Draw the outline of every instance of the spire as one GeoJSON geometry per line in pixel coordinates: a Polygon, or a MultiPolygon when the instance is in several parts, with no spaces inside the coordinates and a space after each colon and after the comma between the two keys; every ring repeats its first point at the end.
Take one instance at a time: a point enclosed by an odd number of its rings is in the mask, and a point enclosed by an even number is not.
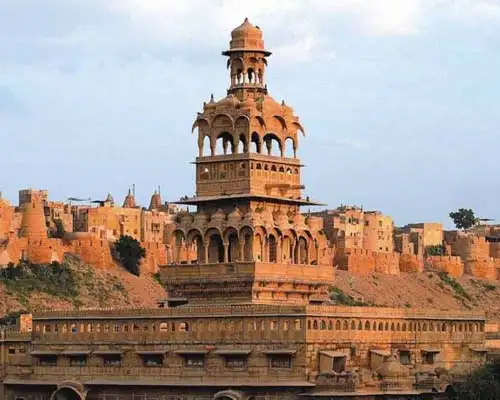
{"type": "Polygon", "coordinates": [[[129,189],[128,192],[127,196],[125,198],[123,205],[124,208],[135,208],[137,207],[134,194],[133,194],[131,189],[129,189]]]}
{"type": "Polygon", "coordinates": [[[162,201],[160,193],[158,187],[158,190],[155,190],[155,191],[151,198],[150,203],[149,210],[159,210],[162,206],[162,201]]]}

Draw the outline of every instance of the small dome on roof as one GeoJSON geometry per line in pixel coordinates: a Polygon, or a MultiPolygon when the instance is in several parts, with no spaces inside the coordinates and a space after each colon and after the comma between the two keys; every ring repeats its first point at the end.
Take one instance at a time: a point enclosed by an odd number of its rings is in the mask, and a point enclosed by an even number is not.
{"type": "Polygon", "coordinates": [[[249,22],[248,18],[245,18],[244,22],[233,30],[231,34],[230,50],[239,50],[243,49],[252,50],[264,50],[263,34],[259,27],[253,25],[249,22]]]}
{"type": "Polygon", "coordinates": [[[161,196],[159,192],[155,190],[155,191],[151,198],[150,203],[149,209],[152,210],[157,210],[161,208],[162,206],[162,201],[161,196]]]}
{"type": "Polygon", "coordinates": [[[137,207],[136,203],[135,198],[130,189],[129,190],[127,196],[126,196],[123,204],[123,208],[135,208],[137,207]]]}
{"type": "Polygon", "coordinates": [[[238,108],[240,105],[240,101],[233,94],[229,94],[228,96],[222,99],[216,103],[216,107],[221,107],[238,108]]]}
{"type": "Polygon", "coordinates": [[[110,194],[112,193],[108,193],[106,198],[105,201],[105,202],[109,202],[113,203],[114,201],[114,199],[112,195],[110,194]]]}
{"type": "Polygon", "coordinates": [[[242,219],[242,215],[238,207],[235,207],[233,211],[228,215],[228,221],[233,223],[237,223],[242,219]]]}
{"type": "Polygon", "coordinates": [[[207,110],[212,110],[216,108],[216,101],[215,103],[214,98],[213,94],[212,94],[209,102],[204,105],[204,109],[207,110]]]}
{"type": "Polygon", "coordinates": [[[407,368],[406,368],[398,361],[394,355],[387,358],[381,366],[376,371],[378,375],[382,378],[399,378],[408,377],[410,374],[407,368]]]}
{"type": "Polygon", "coordinates": [[[211,217],[211,221],[221,221],[225,220],[226,216],[223,210],[219,208],[211,217]]]}

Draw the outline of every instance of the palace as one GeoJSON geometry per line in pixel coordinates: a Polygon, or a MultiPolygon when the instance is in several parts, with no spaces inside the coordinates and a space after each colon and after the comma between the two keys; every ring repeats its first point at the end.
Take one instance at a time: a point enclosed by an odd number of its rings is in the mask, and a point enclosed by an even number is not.
{"type": "MultiPolygon", "coordinates": [[[[196,213],[180,212],[172,221],[172,261],[160,267],[161,279],[168,293],[157,309],[114,309],[38,312],[20,317],[17,329],[1,331],[0,342],[0,398],[12,400],[258,400],[330,398],[341,399],[446,399],[455,381],[485,360],[485,317],[483,313],[373,307],[343,307],[330,304],[328,291],[334,282],[333,250],[321,216],[301,214],[300,207],[317,204],[302,193],[301,162],[297,157],[300,134],[305,131],[290,105],[276,102],[269,94],[265,80],[270,52],[265,49],[261,29],[246,20],[231,33],[230,49],[225,52],[231,82],[225,98],[206,102],[193,125],[198,134],[198,156],[196,160],[196,195],[181,199],[180,204],[197,206],[196,213]]],[[[359,240],[366,240],[373,250],[393,252],[391,238],[379,237],[377,226],[392,228],[392,221],[376,213],[364,213],[359,240]]],[[[345,253],[347,267],[352,253],[345,253]]]]}

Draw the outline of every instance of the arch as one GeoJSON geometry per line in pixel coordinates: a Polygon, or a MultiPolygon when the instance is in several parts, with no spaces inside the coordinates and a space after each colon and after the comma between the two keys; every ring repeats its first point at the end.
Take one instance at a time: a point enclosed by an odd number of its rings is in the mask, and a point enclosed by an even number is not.
{"type": "Polygon", "coordinates": [[[305,131],[302,125],[298,122],[293,122],[292,125],[303,134],[304,138],[305,136],[305,131]]]}
{"type": "Polygon", "coordinates": [[[402,331],[407,331],[407,327],[406,323],[403,323],[402,326],[402,331]]]}
{"type": "Polygon", "coordinates": [[[86,393],[83,393],[75,387],[67,385],[63,385],[58,388],[51,396],[50,400],[86,400],[86,393]]]}
{"type": "Polygon", "coordinates": [[[262,116],[258,115],[257,115],[253,117],[252,122],[252,128],[258,128],[256,129],[262,132],[266,130],[267,128],[265,120],[262,116]]]}
{"type": "Polygon", "coordinates": [[[275,164],[272,164],[271,167],[271,172],[277,172],[277,168],[275,164]]]}
{"type": "Polygon", "coordinates": [[[391,323],[391,331],[395,331],[395,324],[393,323],[391,323]]]}
{"type": "Polygon", "coordinates": [[[389,331],[389,324],[387,321],[385,324],[385,331],[389,331]]]}
{"type": "Polygon", "coordinates": [[[337,330],[341,330],[341,323],[338,319],[335,324],[335,329],[337,330]]]}
{"type": "Polygon", "coordinates": [[[369,331],[370,329],[370,323],[371,322],[367,321],[365,323],[365,330],[369,331]]]}
{"type": "Polygon", "coordinates": [[[295,250],[296,254],[295,255],[295,262],[298,264],[308,264],[309,252],[309,248],[307,239],[303,236],[299,236],[295,250]]]}
{"type": "Polygon", "coordinates": [[[290,136],[287,136],[284,142],[284,156],[288,158],[296,158],[296,149],[297,151],[296,143],[294,138],[290,136]]]}
{"type": "Polygon", "coordinates": [[[401,329],[400,323],[398,322],[396,326],[396,331],[400,331],[401,329]]]}
{"type": "Polygon", "coordinates": [[[252,228],[248,226],[243,226],[245,227],[240,228],[239,234],[240,246],[241,251],[240,258],[243,261],[253,261],[253,244],[254,232],[252,228]]]}
{"type": "Polygon", "coordinates": [[[383,323],[381,322],[379,322],[378,326],[378,330],[381,331],[383,331],[383,323]]]}
{"type": "Polygon", "coordinates": [[[377,323],[374,321],[372,325],[372,329],[373,331],[377,331],[377,323]]]}
{"type": "Polygon", "coordinates": [[[318,330],[318,322],[319,321],[315,320],[313,322],[313,330],[318,330]]]}
{"type": "Polygon", "coordinates": [[[267,241],[268,247],[268,258],[269,262],[274,263],[278,262],[277,261],[277,253],[278,241],[277,236],[276,238],[274,234],[269,234],[267,241]]]}
{"type": "Polygon", "coordinates": [[[205,241],[208,245],[208,263],[215,263],[224,262],[224,247],[221,232],[217,229],[212,227],[206,231],[205,236],[205,241]]]}
{"type": "Polygon", "coordinates": [[[320,329],[322,330],[326,330],[327,327],[326,322],[325,320],[321,320],[320,329]]]}
{"type": "Polygon", "coordinates": [[[333,330],[333,322],[330,320],[328,324],[328,330],[331,330],[329,331],[333,330]]]}
{"type": "Polygon", "coordinates": [[[284,234],[282,241],[282,259],[284,263],[293,263],[293,249],[294,237],[286,231],[287,233],[284,234]]]}
{"type": "Polygon", "coordinates": [[[255,259],[255,261],[264,261],[263,258],[264,236],[262,233],[258,232],[254,234],[253,241],[253,248],[252,252],[253,256],[255,259]]]}
{"type": "Polygon", "coordinates": [[[213,400],[242,400],[244,399],[244,395],[240,392],[232,390],[225,390],[219,392],[215,394],[213,400]]]}
{"type": "Polygon", "coordinates": [[[356,325],[354,321],[351,321],[351,330],[356,330],[356,325]]]}
{"type": "Polygon", "coordinates": [[[216,146],[215,155],[227,154],[236,152],[236,144],[233,136],[227,131],[220,132],[215,138],[216,142],[216,146]]]}
{"type": "Polygon", "coordinates": [[[253,132],[251,135],[250,142],[250,152],[259,153],[263,152],[262,151],[262,141],[260,136],[257,132],[253,132]]]}
{"type": "Polygon", "coordinates": [[[286,121],[283,117],[278,115],[274,115],[273,118],[279,121],[282,131],[282,132],[286,132],[288,127],[286,121]]]}
{"type": "Polygon", "coordinates": [[[192,228],[194,229],[189,230],[186,236],[186,244],[189,246],[195,247],[197,256],[196,262],[201,263],[206,263],[204,249],[203,236],[202,231],[196,228],[192,228]]]}
{"type": "Polygon", "coordinates": [[[283,156],[283,145],[281,140],[276,134],[272,133],[268,133],[264,135],[263,139],[263,143],[265,143],[267,149],[267,153],[268,155],[277,156],[283,156]],[[276,142],[276,145],[273,143],[276,142]]]}
{"type": "Polygon", "coordinates": [[[256,79],[256,74],[253,68],[251,68],[251,67],[247,69],[247,78],[249,83],[255,83],[256,79]]]}
{"type": "Polygon", "coordinates": [[[343,323],[343,330],[348,330],[348,323],[349,322],[345,321],[343,323]]]}
{"type": "Polygon", "coordinates": [[[240,248],[238,232],[235,227],[228,227],[224,233],[224,243],[228,246],[228,250],[227,261],[232,262],[238,261],[240,258],[240,248]]]}

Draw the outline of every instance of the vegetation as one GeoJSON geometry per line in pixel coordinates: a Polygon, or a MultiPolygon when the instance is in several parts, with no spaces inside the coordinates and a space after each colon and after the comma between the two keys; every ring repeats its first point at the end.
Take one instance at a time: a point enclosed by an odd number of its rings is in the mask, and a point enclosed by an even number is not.
{"type": "Polygon", "coordinates": [[[34,264],[27,262],[23,262],[17,265],[10,264],[5,268],[0,270],[0,279],[4,284],[8,293],[16,293],[22,305],[28,305],[28,299],[31,294],[35,292],[41,292],[46,293],[52,296],[67,300],[75,301],[79,294],[79,287],[77,282],[77,278],[73,270],[65,263],[61,264],[57,262],[49,264],[34,264]]]}
{"type": "Polygon", "coordinates": [[[17,311],[15,312],[11,312],[0,318],[0,327],[8,326],[12,326],[16,325],[17,320],[21,314],[25,313],[25,311],[17,311]]]}
{"type": "Polygon", "coordinates": [[[128,235],[123,236],[123,234],[115,244],[115,249],[118,255],[118,259],[127,270],[134,275],[139,276],[140,274],[140,263],[141,259],[145,257],[146,253],[145,249],[141,247],[139,241],[128,235]]]}
{"type": "Polygon", "coordinates": [[[355,306],[370,306],[371,304],[358,300],[355,299],[351,296],[345,293],[339,288],[335,287],[331,287],[330,297],[333,303],[338,305],[355,306]]]}
{"type": "Polygon", "coordinates": [[[493,362],[482,366],[481,366],[466,377],[465,381],[458,385],[456,389],[455,399],[466,400],[495,400],[500,399],[500,359],[493,362]]]}
{"type": "Polygon", "coordinates": [[[445,249],[446,248],[442,245],[430,245],[425,248],[425,252],[427,256],[444,256],[446,252],[445,249]]]}
{"type": "Polygon", "coordinates": [[[473,209],[467,209],[461,208],[456,211],[449,213],[449,216],[453,221],[458,230],[459,229],[466,230],[475,225],[479,221],[475,216],[473,209]]]}
{"type": "Polygon", "coordinates": [[[445,284],[451,287],[455,292],[458,297],[464,299],[471,300],[469,295],[466,291],[460,284],[458,281],[457,281],[446,272],[442,271],[441,271],[437,273],[439,277],[442,281],[444,285],[445,284]]]}

